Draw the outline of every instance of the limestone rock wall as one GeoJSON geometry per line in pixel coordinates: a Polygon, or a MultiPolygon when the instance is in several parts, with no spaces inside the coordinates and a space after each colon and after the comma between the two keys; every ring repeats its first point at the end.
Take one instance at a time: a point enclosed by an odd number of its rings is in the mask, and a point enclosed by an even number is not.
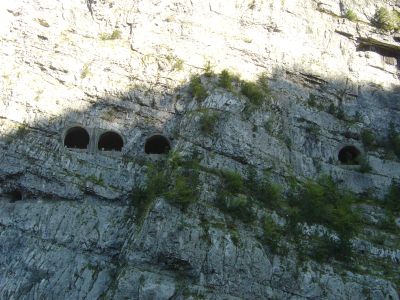
{"type": "MultiPolygon", "coordinates": [[[[60,1],[19,0],[0,3],[0,61],[1,65],[0,154],[0,298],[9,299],[233,299],[398,299],[399,287],[379,273],[351,271],[309,261],[300,268],[295,255],[275,256],[259,240],[259,228],[236,221],[241,243],[235,243],[224,214],[215,207],[213,186],[218,178],[203,176],[201,199],[184,213],[160,197],[141,226],[130,206],[132,188],[143,180],[147,156],[144,152],[145,140],[154,133],[161,133],[170,139],[172,147],[183,153],[201,152],[203,166],[244,172],[250,164],[259,170],[270,168],[275,181],[285,185],[290,175],[301,179],[328,174],[356,193],[370,193],[382,198],[392,181],[400,179],[400,161],[380,147],[368,152],[361,142],[361,130],[370,129],[381,139],[387,136],[390,122],[400,130],[399,73],[400,39],[371,25],[371,20],[379,7],[399,10],[396,1],[318,1],[308,0],[192,1],[82,0],[60,1]],[[203,72],[208,61],[217,73],[226,68],[251,81],[263,72],[269,79],[271,98],[269,106],[246,117],[244,97],[209,84],[209,96],[201,104],[193,100],[188,91],[189,75],[203,72]],[[122,153],[106,153],[93,149],[89,152],[68,150],[63,145],[63,134],[75,124],[87,128],[93,140],[103,129],[121,133],[125,142],[122,153]],[[345,145],[355,145],[368,160],[372,171],[363,174],[356,168],[340,165],[338,151],[345,145]],[[199,132],[199,115],[206,108],[220,113],[217,133],[210,137],[199,132]],[[356,23],[342,17],[348,9],[354,11],[360,20],[356,23]],[[339,118],[328,111],[331,106],[343,110],[346,118],[339,118]],[[22,201],[9,193],[15,190],[22,192],[22,201]]],[[[395,243],[392,248],[368,244],[365,236],[354,242],[360,252],[398,268],[400,253],[396,236],[386,236],[395,243]]],[[[366,207],[367,215],[374,214],[366,207]]]]}

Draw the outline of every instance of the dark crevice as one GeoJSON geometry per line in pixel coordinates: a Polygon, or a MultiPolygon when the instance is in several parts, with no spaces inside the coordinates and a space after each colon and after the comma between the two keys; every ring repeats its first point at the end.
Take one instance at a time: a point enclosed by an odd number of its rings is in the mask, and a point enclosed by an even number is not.
{"type": "Polygon", "coordinates": [[[245,157],[237,156],[214,149],[211,147],[206,146],[196,142],[189,140],[183,136],[179,136],[179,138],[184,140],[189,143],[205,150],[208,152],[212,152],[237,162],[240,164],[245,165],[249,165],[249,163],[245,157]]]}
{"type": "Polygon", "coordinates": [[[92,0],[86,0],[86,4],[89,11],[93,18],[93,7],[92,7],[94,3],[95,5],[96,1],[92,0]]]}
{"type": "Polygon", "coordinates": [[[300,72],[299,74],[308,82],[312,84],[323,85],[329,83],[318,76],[311,74],[304,73],[300,72]]]}
{"type": "Polygon", "coordinates": [[[48,38],[42,35],[37,35],[38,38],[42,40],[46,40],[47,42],[48,38]]]}
{"type": "Polygon", "coordinates": [[[15,202],[23,200],[23,196],[21,191],[17,189],[15,190],[13,190],[7,193],[8,198],[9,196],[10,202],[15,202]]]}
{"type": "Polygon", "coordinates": [[[361,38],[357,40],[359,43],[356,49],[357,51],[366,52],[368,51],[377,53],[383,57],[386,63],[394,65],[400,70],[400,48],[399,46],[383,43],[375,40],[369,39],[361,39],[361,38]]]}
{"type": "Polygon", "coordinates": [[[343,31],[335,30],[335,34],[336,33],[345,37],[349,39],[352,39],[353,37],[353,35],[349,33],[343,31]]]}

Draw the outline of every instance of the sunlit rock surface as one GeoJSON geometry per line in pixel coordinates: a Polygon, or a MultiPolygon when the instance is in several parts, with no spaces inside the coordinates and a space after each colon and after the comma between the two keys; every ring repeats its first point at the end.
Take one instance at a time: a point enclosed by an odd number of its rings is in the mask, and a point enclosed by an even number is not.
{"type": "MultiPolygon", "coordinates": [[[[204,167],[235,170],[244,174],[248,166],[270,170],[274,180],[286,187],[289,176],[303,179],[327,174],[355,193],[369,193],[381,199],[393,180],[400,180],[399,159],[379,148],[369,151],[363,147],[360,134],[363,129],[372,130],[378,138],[387,137],[390,122],[400,130],[399,72],[400,38],[370,25],[378,7],[399,9],[397,1],[371,0],[343,1],[282,0],[270,1],[142,1],[16,0],[0,2],[0,125],[0,299],[398,299],[400,287],[383,272],[374,270],[367,263],[358,270],[348,270],[345,265],[318,264],[312,260],[300,263],[294,251],[276,256],[260,240],[260,228],[227,217],[215,205],[216,176],[202,175],[201,198],[184,212],[159,197],[143,222],[139,221],[132,206],[132,188],[145,179],[145,141],[154,134],[166,135],[173,148],[182,153],[201,153],[204,167]],[[254,80],[263,72],[268,78],[271,94],[269,105],[247,115],[245,96],[220,89],[208,81],[209,96],[201,103],[194,101],[187,90],[190,74],[203,73],[209,61],[216,73],[226,68],[248,80],[254,80]],[[338,159],[339,150],[348,145],[355,146],[369,162],[372,171],[363,174],[355,167],[342,165],[338,159]],[[68,128],[81,125],[90,135],[89,151],[67,150],[63,141],[68,128]],[[100,135],[107,131],[117,132],[125,144],[121,153],[99,151],[97,145],[100,135]],[[217,131],[211,136],[200,134],[199,121],[202,108],[220,112],[217,131]],[[352,22],[342,16],[349,10],[356,12],[360,22],[352,22]],[[331,106],[343,110],[345,119],[328,111],[331,106]],[[227,219],[237,227],[239,242],[234,238],[227,219]]],[[[353,241],[357,255],[380,261],[392,270],[398,270],[400,261],[399,237],[377,231],[391,241],[390,246],[372,244],[367,233],[353,241]]],[[[364,217],[374,224],[382,218],[382,212],[366,204],[362,209],[364,217]]]]}

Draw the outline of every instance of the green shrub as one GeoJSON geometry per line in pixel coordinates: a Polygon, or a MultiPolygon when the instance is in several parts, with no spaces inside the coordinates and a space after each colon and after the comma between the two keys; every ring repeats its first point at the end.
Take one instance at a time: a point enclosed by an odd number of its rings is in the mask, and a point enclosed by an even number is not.
{"type": "Polygon", "coordinates": [[[345,261],[349,260],[352,255],[352,247],[350,241],[347,239],[342,239],[336,240],[332,238],[325,234],[321,237],[314,237],[312,243],[313,247],[311,255],[316,261],[320,262],[324,262],[328,261],[332,257],[338,260],[345,261]]]}
{"type": "Polygon", "coordinates": [[[388,209],[393,212],[400,212],[400,183],[392,182],[389,192],[386,197],[385,200],[385,204],[388,209]]]}
{"type": "Polygon", "coordinates": [[[306,126],[306,131],[309,135],[315,137],[313,138],[317,138],[320,134],[320,130],[321,130],[318,124],[313,123],[311,124],[307,127],[306,126]]]}
{"type": "Polygon", "coordinates": [[[167,164],[169,167],[170,168],[174,170],[181,166],[185,164],[186,162],[182,157],[179,152],[173,150],[169,152],[167,158],[167,164]]]}
{"type": "Polygon", "coordinates": [[[309,181],[303,185],[299,186],[297,190],[293,191],[289,198],[289,227],[298,234],[297,223],[319,224],[336,232],[340,239],[333,239],[326,235],[322,237],[314,237],[311,241],[311,256],[320,261],[333,257],[339,260],[345,260],[351,257],[352,253],[352,249],[350,239],[358,233],[360,221],[358,213],[354,212],[351,206],[355,201],[354,197],[350,194],[340,190],[330,177],[324,177],[320,178],[317,182],[309,181]]]}
{"type": "Polygon", "coordinates": [[[327,112],[331,114],[337,118],[341,120],[346,120],[346,116],[342,107],[337,107],[332,103],[331,103],[328,108],[327,112]]]}
{"type": "Polygon", "coordinates": [[[136,208],[137,218],[140,224],[147,215],[157,197],[163,197],[173,204],[177,204],[185,209],[190,204],[196,201],[198,197],[199,173],[199,169],[196,163],[191,161],[183,160],[177,152],[171,151],[166,160],[158,161],[157,164],[153,163],[147,165],[146,179],[144,185],[134,187],[132,196],[132,204],[136,208]]]}
{"type": "Polygon", "coordinates": [[[391,212],[391,208],[389,206],[385,206],[388,211],[386,217],[377,224],[377,228],[378,228],[381,230],[388,231],[386,232],[396,233],[400,231],[398,225],[397,227],[395,218],[391,212]]]}
{"type": "Polygon", "coordinates": [[[177,152],[173,151],[168,156],[166,164],[163,168],[163,172],[168,180],[168,186],[162,190],[164,190],[163,196],[170,202],[178,205],[183,208],[185,208],[190,204],[198,200],[199,186],[199,168],[198,161],[188,160],[184,160],[177,152]]]}
{"type": "Polygon", "coordinates": [[[368,173],[372,171],[372,167],[371,167],[367,158],[368,157],[362,156],[361,155],[358,159],[358,164],[360,165],[359,170],[362,173],[368,173]]]}
{"type": "Polygon", "coordinates": [[[249,222],[254,218],[252,207],[252,199],[245,193],[245,189],[244,180],[240,174],[236,172],[232,171],[225,171],[221,173],[222,177],[222,185],[219,189],[217,197],[217,202],[219,207],[224,211],[229,213],[245,222],[249,222]]]}
{"type": "Polygon", "coordinates": [[[167,164],[164,162],[162,162],[156,165],[154,164],[150,164],[147,166],[146,189],[151,197],[156,197],[160,196],[164,194],[168,187],[169,181],[166,171],[167,164]]]}
{"type": "Polygon", "coordinates": [[[227,191],[232,194],[239,193],[243,193],[244,191],[244,180],[242,176],[238,173],[233,171],[224,171],[222,174],[224,186],[227,191]]]}
{"type": "Polygon", "coordinates": [[[47,21],[46,21],[43,19],[36,19],[36,20],[41,26],[46,27],[50,27],[50,26],[47,21]]]}
{"type": "Polygon", "coordinates": [[[224,171],[222,174],[222,186],[219,191],[218,196],[218,201],[224,210],[234,214],[244,221],[250,221],[253,217],[252,206],[257,203],[260,205],[273,209],[279,209],[281,204],[282,197],[282,189],[279,185],[271,183],[268,174],[266,173],[261,177],[257,176],[254,168],[249,168],[246,180],[239,173],[231,171],[224,171]]]}
{"type": "Polygon", "coordinates": [[[250,168],[246,181],[246,187],[248,190],[250,195],[265,206],[271,209],[278,209],[280,206],[282,198],[283,198],[282,193],[282,187],[279,185],[271,182],[267,173],[264,173],[261,178],[257,178],[254,170],[250,168]]]}
{"type": "Polygon", "coordinates": [[[83,79],[87,77],[90,73],[89,64],[87,63],[85,64],[84,64],[82,69],[80,78],[83,79]]]}
{"type": "Polygon", "coordinates": [[[393,123],[390,123],[389,125],[388,142],[390,150],[392,150],[400,159],[400,133],[396,131],[395,127],[393,123]]]}
{"type": "Polygon", "coordinates": [[[208,93],[202,83],[201,78],[199,75],[195,75],[191,77],[189,86],[192,96],[198,101],[202,101],[208,97],[208,93]]]}
{"type": "Polygon", "coordinates": [[[247,206],[249,200],[248,199],[246,195],[242,194],[237,194],[237,195],[226,197],[225,202],[226,207],[229,209],[241,209],[242,207],[246,207],[246,204],[247,206]]]}
{"type": "Polygon", "coordinates": [[[102,177],[98,177],[94,175],[89,175],[91,176],[87,176],[86,179],[92,182],[97,185],[104,186],[104,181],[102,177]]]}
{"type": "Polygon", "coordinates": [[[268,134],[273,136],[274,134],[274,130],[273,130],[274,125],[274,121],[275,121],[273,117],[270,117],[264,124],[264,128],[265,130],[268,134]]]}
{"type": "Polygon", "coordinates": [[[132,194],[132,202],[133,206],[137,208],[138,210],[143,211],[144,208],[149,201],[150,198],[147,189],[147,187],[143,187],[137,186],[133,189],[132,194]]]}
{"type": "Polygon", "coordinates": [[[204,67],[204,75],[209,78],[214,76],[215,74],[214,72],[210,61],[207,61],[204,67]]]}
{"type": "Polygon", "coordinates": [[[121,31],[117,29],[115,29],[111,34],[105,33],[101,33],[99,37],[100,37],[101,40],[115,40],[121,38],[121,31]]]}
{"type": "Polygon", "coordinates": [[[269,94],[270,92],[270,88],[268,82],[269,79],[266,73],[261,73],[258,77],[256,82],[261,89],[262,89],[265,94],[269,94]]]}
{"type": "Polygon", "coordinates": [[[336,117],[341,120],[346,120],[346,116],[342,107],[338,107],[336,111],[336,117]]]}
{"type": "Polygon", "coordinates": [[[316,107],[317,106],[317,102],[316,101],[317,97],[313,94],[310,94],[308,99],[307,104],[312,107],[316,107]]]}
{"type": "Polygon", "coordinates": [[[238,247],[240,243],[240,236],[239,232],[235,229],[234,229],[230,231],[231,239],[233,243],[236,247],[238,247]]]}
{"type": "Polygon", "coordinates": [[[369,150],[373,148],[375,144],[375,137],[374,132],[368,129],[363,129],[361,132],[361,139],[364,146],[367,150],[369,150]]]}
{"type": "Polygon", "coordinates": [[[359,219],[358,215],[352,211],[351,206],[355,201],[353,196],[340,190],[330,177],[321,177],[317,182],[309,181],[304,184],[296,194],[292,195],[290,200],[290,204],[296,213],[292,216],[295,223],[304,222],[311,224],[321,224],[336,231],[339,235],[352,236],[356,233],[358,229],[359,219]]]}
{"type": "Polygon", "coordinates": [[[393,148],[394,151],[396,155],[400,157],[400,136],[398,133],[396,136],[395,135],[391,141],[393,148]]]}
{"type": "Polygon", "coordinates": [[[200,129],[203,134],[210,135],[214,132],[216,124],[217,124],[219,117],[219,113],[213,112],[204,112],[200,118],[200,129]]]}
{"type": "Polygon", "coordinates": [[[245,222],[250,222],[254,217],[251,205],[251,200],[244,194],[233,194],[221,189],[217,196],[217,202],[220,209],[245,222]]]}
{"type": "Polygon", "coordinates": [[[121,36],[121,31],[117,29],[115,29],[110,36],[111,41],[112,40],[119,39],[121,36]]]}
{"type": "Polygon", "coordinates": [[[218,85],[223,88],[229,91],[233,91],[233,82],[234,80],[238,80],[238,76],[234,75],[227,70],[225,69],[220,73],[219,78],[218,85]]]}
{"type": "Polygon", "coordinates": [[[327,111],[329,114],[336,115],[336,108],[334,104],[332,102],[329,106],[327,111]]]}
{"type": "Polygon", "coordinates": [[[172,69],[178,71],[182,71],[184,68],[184,61],[181,59],[177,58],[174,63],[172,67],[172,69]]]}
{"type": "Polygon", "coordinates": [[[173,184],[165,194],[166,199],[173,203],[178,204],[186,208],[189,204],[193,203],[197,200],[198,194],[198,174],[194,171],[184,175],[182,174],[177,175],[173,180],[173,184]]]}
{"type": "Polygon", "coordinates": [[[354,22],[357,21],[358,21],[358,16],[351,10],[347,10],[346,15],[345,13],[345,17],[349,20],[354,22]]]}
{"type": "Polygon", "coordinates": [[[15,133],[15,137],[20,138],[24,137],[28,132],[28,128],[27,124],[23,123],[20,123],[15,133]]]}
{"type": "Polygon", "coordinates": [[[263,230],[263,237],[266,244],[269,245],[270,249],[271,249],[272,253],[277,253],[279,248],[279,243],[282,238],[282,231],[280,227],[276,224],[270,216],[266,216],[264,219],[263,230]]]}
{"type": "Polygon", "coordinates": [[[250,101],[253,104],[257,106],[261,105],[265,97],[265,94],[263,90],[260,86],[253,82],[243,82],[241,86],[241,93],[247,97],[250,101]]]}
{"type": "Polygon", "coordinates": [[[241,93],[249,99],[251,104],[254,106],[259,106],[266,100],[268,95],[270,94],[270,90],[268,84],[268,77],[263,72],[258,78],[256,82],[242,81],[241,84],[241,93]]]}
{"type": "Polygon", "coordinates": [[[363,118],[360,112],[358,111],[357,111],[354,116],[354,122],[362,123],[363,118]]]}
{"type": "Polygon", "coordinates": [[[167,175],[165,171],[166,164],[163,162],[158,165],[150,164],[147,167],[147,171],[145,184],[142,186],[138,186],[134,187],[132,195],[132,203],[136,210],[136,217],[140,225],[144,220],[151,208],[156,198],[162,196],[167,191],[168,187],[168,179],[167,175]]]}
{"type": "Polygon", "coordinates": [[[398,30],[398,23],[399,17],[396,12],[391,12],[386,9],[386,8],[382,7],[377,10],[373,21],[374,25],[381,29],[388,31],[398,30]]]}
{"type": "Polygon", "coordinates": [[[182,71],[184,67],[184,61],[176,56],[170,54],[166,56],[167,61],[168,61],[171,66],[172,71],[182,71]]]}

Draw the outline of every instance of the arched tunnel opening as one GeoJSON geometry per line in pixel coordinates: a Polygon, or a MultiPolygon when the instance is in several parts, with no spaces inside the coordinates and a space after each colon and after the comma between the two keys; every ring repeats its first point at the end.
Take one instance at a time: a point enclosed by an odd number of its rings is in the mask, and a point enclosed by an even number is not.
{"type": "Polygon", "coordinates": [[[110,131],[111,132],[106,132],[101,135],[99,139],[98,145],[98,149],[102,151],[122,151],[123,143],[124,145],[122,137],[118,134],[110,131]]]}
{"type": "Polygon", "coordinates": [[[360,152],[355,146],[344,146],[339,152],[338,158],[341,163],[345,165],[358,165],[359,163],[361,153],[360,152]]]}
{"type": "Polygon", "coordinates": [[[86,149],[88,148],[89,140],[89,135],[87,131],[83,128],[78,126],[76,127],[70,128],[67,132],[64,139],[64,146],[71,149],[86,149]]]}
{"type": "Polygon", "coordinates": [[[146,140],[145,147],[145,153],[148,154],[167,154],[170,150],[171,148],[170,143],[167,138],[161,135],[154,135],[152,136],[146,140]]]}

